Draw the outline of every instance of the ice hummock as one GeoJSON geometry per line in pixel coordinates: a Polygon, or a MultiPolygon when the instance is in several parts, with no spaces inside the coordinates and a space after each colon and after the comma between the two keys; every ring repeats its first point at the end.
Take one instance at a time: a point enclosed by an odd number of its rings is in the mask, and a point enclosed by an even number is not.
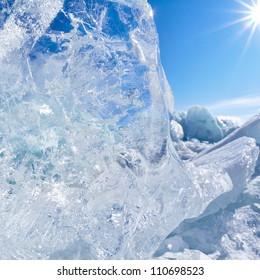
{"type": "MultiPolygon", "coordinates": [[[[177,122],[181,127],[184,133],[183,138],[187,141],[195,139],[201,142],[215,143],[218,142],[244,124],[244,122],[241,118],[237,117],[227,116],[214,116],[210,110],[205,107],[196,105],[198,106],[192,106],[187,112],[181,111],[175,111],[172,116],[174,122],[177,122]]],[[[172,127],[172,133],[177,133],[177,129],[176,125],[172,127]]],[[[173,141],[177,141],[174,138],[173,141]]]]}
{"type": "MultiPolygon", "coordinates": [[[[51,1],[27,0],[17,1],[9,0],[0,5],[0,75],[1,100],[0,105],[0,162],[1,174],[0,231],[1,259],[140,259],[151,258],[166,236],[176,228],[184,219],[195,218],[202,214],[210,203],[225,192],[230,192],[234,186],[226,168],[219,168],[218,172],[202,167],[187,167],[177,156],[170,135],[170,123],[173,113],[173,98],[159,59],[158,40],[151,9],[145,0],[57,0],[51,1]]],[[[249,139],[249,145],[241,152],[256,155],[254,143],[249,139]]],[[[250,174],[254,164],[254,156],[248,165],[244,164],[243,174],[250,174]]],[[[193,256],[199,255],[194,251],[193,256]]]]}
{"type": "MultiPolygon", "coordinates": [[[[246,123],[242,125],[231,133],[221,141],[216,144],[209,149],[205,149],[201,154],[197,155],[197,159],[207,153],[209,153],[215,150],[217,150],[223,146],[231,142],[244,136],[253,138],[256,142],[256,145],[259,149],[260,145],[260,114],[257,114],[248,120],[246,123]]],[[[259,156],[256,164],[254,177],[260,175],[260,159],[259,156]]]]}
{"type": "MultiPolygon", "coordinates": [[[[229,192],[225,192],[211,203],[206,209],[203,214],[194,219],[189,219],[181,223],[165,240],[158,249],[155,256],[161,259],[203,259],[207,258],[216,259],[259,259],[260,217],[259,205],[260,201],[259,176],[259,152],[260,120],[259,115],[256,115],[221,141],[213,145],[202,143],[195,139],[193,141],[198,151],[201,147],[203,150],[190,156],[186,161],[187,166],[196,166],[195,170],[198,171],[198,167],[216,171],[220,175],[219,168],[227,172],[229,177],[232,181],[233,188],[229,192]]],[[[183,146],[188,149],[187,141],[182,143],[174,143],[179,147],[183,146]]],[[[178,151],[183,157],[183,151],[178,151]]],[[[202,178],[209,179],[208,175],[202,178]]]]}
{"type": "Polygon", "coordinates": [[[190,108],[187,114],[186,119],[186,137],[189,139],[195,138],[201,141],[207,141],[211,143],[214,143],[220,141],[223,137],[223,133],[218,123],[216,118],[213,115],[207,108],[199,106],[195,106],[191,108],[190,108]]]}
{"type": "Polygon", "coordinates": [[[175,152],[170,139],[169,118],[173,111],[173,99],[159,59],[158,40],[151,9],[146,1],[103,0],[25,1],[8,1],[1,6],[0,53],[1,123],[0,127],[1,173],[0,231],[1,259],[19,259],[80,258],[87,259],[150,258],[163,240],[183,219],[199,215],[210,201],[222,193],[212,184],[212,194],[206,199],[201,196],[175,152]]]}

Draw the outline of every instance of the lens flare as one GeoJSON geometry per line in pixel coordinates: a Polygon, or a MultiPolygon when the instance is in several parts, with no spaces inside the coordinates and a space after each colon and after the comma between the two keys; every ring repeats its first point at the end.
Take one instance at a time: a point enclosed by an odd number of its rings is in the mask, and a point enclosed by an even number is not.
{"type": "Polygon", "coordinates": [[[237,11],[240,13],[244,15],[239,21],[240,22],[244,22],[247,29],[250,28],[255,32],[255,28],[256,30],[257,26],[260,26],[260,0],[251,0],[251,3],[246,2],[241,0],[237,0],[235,1],[242,5],[245,9],[237,11]]]}
{"type": "Polygon", "coordinates": [[[260,25],[260,1],[259,1],[252,7],[251,14],[251,19],[253,23],[253,24],[258,25],[260,25]]]}
{"type": "Polygon", "coordinates": [[[246,44],[246,48],[244,49],[247,49],[255,33],[258,28],[260,29],[260,0],[246,0],[248,1],[242,0],[234,0],[242,6],[240,10],[236,11],[243,16],[239,18],[239,19],[232,23],[232,25],[235,24],[242,23],[243,27],[240,32],[240,35],[244,33],[245,33],[245,31],[249,30],[249,36],[246,44]]]}

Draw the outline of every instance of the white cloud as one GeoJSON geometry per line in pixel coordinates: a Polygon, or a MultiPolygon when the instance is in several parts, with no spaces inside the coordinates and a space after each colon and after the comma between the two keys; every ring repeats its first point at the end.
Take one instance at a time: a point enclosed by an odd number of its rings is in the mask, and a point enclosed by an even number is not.
{"type": "Polygon", "coordinates": [[[249,95],[236,98],[223,100],[215,103],[206,105],[206,107],[212,111],[215,115],[230,115],[237,116],[245,120],[246,120],[260,112],[260,94],[256,95],[249,95]]]}
{"type": "Polygon", "coordinates": [[[207,107],[212,110],[228,109],[251,108],[256,108],[259,112],[260,106],[260,94],[257,96],[246,96],[230,99],[228,99],[218,102],[208,105],[207,107]]]}

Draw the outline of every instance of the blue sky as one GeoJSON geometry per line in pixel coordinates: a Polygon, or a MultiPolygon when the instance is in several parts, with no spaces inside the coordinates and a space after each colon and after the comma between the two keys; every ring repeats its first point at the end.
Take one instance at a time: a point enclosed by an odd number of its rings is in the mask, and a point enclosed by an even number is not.
{"type": "MultiPolygon", "coordinates": [[[[193,105],[201,105],[209,107],[215,114],[240,116],[245,118],[260,111],[260,19],[249,44],[248,40],[253,26],[246,29],[246,24],[249,24],[249,20],[231,25],[236,21],[241,19],[246,15],[237,11],[249,11],[246,7],[234,0],[148,0],[153,9],[160,40],[161,58],[168,80],[174,93],[176,110],[184,110],[193,105]]],[[[251,0],[242,0],[246,3],[252,6],[251,0]]]]}

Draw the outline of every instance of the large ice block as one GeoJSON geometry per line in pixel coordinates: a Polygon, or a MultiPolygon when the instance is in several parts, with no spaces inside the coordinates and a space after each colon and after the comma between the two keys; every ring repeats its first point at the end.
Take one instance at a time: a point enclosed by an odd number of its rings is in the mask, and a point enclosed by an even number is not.
{"type": "Polygon", "coordinates": [[[157,35],[151,8],[145,0],[57,0],[49,1],[29,0],[1,1],[6,5],[1,5],[0,54],[0,168],[1,172],[0,187],[0,237],[0,259],[29,259],[68,258],[91,259],[150,258],[163,240],[183,219],[199,215],[210,201],[223,191],[210,185],[213,194],[204,199],[175,153],[170,137],[169,119],[173,111],[173,98],[160,62],[157,35]]]}
{"type": "Polygon", "coordinates": [[[185,126],[185,134],[188,139],[195,138],[201,141],[207,141],[211,143],[214,143],[220,141],[223,137],[223,132],[220,127],[217,120],[207,108],[199,106],[194,106],[189,109],[185,121],[186,125],[185,126]]]}

